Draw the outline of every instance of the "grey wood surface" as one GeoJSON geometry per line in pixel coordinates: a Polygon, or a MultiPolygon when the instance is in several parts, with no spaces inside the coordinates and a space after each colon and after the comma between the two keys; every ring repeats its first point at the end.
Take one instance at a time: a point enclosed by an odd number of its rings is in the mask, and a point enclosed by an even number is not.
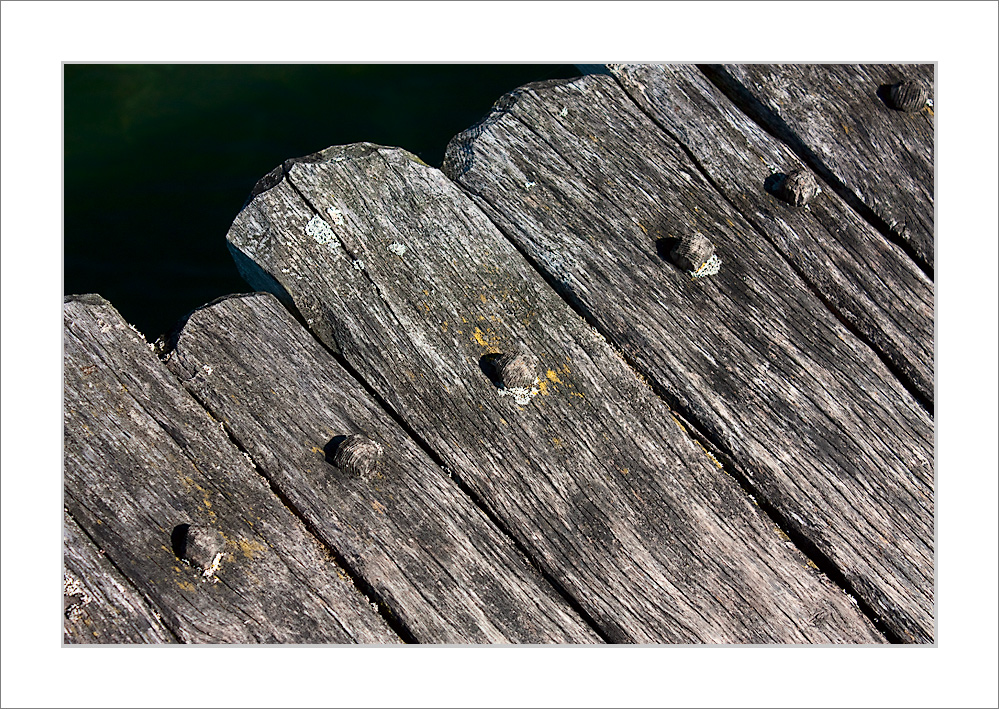
{"type": "MultiPolygon", "coordinates": [[[[610,641],[665,643],[722,642],[884,642],[883,638],[844,593],[819,574],[730,477],[684,430],[668,409],[595,330],[574,314],[472,201],[439,171],[426,166],[405,151],[358,143],[288,162],[265,178],[227,236],[245,278],[257,287],[266,287],[294,306],[308,327],[349,365],[462,485],[466,487],[610,641]],[[537,378],[532,389],[498,387],[490,373],[494,356],[523,349],[537,378]]],[[[530,174],[517,175],[519,189],[531,199],[530,174]]],[[[523,160],[543,159],[534,149],[523,160]]],[[[562,252],[551,257],[570,260],[574,254],[562,252]]]]}
{"type": "Polygon", "coordinates": [[[801,154],[815,167],[827,172],[872,211],[896,237],[911,248],[913,257],[925,268],[932,270],[934,263],[934,120],[933,107],[910,113],[890,108],[883,98],[889,86],[903,79],[919,80],[933,97],[934,71],[933,64],[875,64],[853,65],[829,64],[706,65],[707,74],[734,97],[757,120],[801,154]]]}
{"type": "Polygon", "coordinates": [[[102,297],[89,295],[67,298],[64,307],[64,439],[65,443],[64,502],[70,516],[144,599],[174,637],[185,643],[396,643],[401,641],[332,559],[270,489],[248,459],[227,438],[219,426],[170,373],[141,336],[102,297]],[[175,536],[184,525],[201,525],[220,531],[226,540],[220,567],[212,576],[178,558],[175,536]]]}
{"type": "Polygon", "coordinates": [[[473,503],[309,333],[271,295],[233,296],[195,311],[188,318],[168,355],[167,365],[257,463],[259,469],[313,530],[374,592],[408,636],[420,643],[593,643],[601,639],[473,503]],[[332,463],[338,438],[361,433],[382,447],[381,461],[369,476],[338,468],[332,463]]]}
{"type": "Polygon", "coordinates": [[[773,508],[794,535],[817,550],[900,641],[927,642],[933,638],[933,426],[930,417],[873,352],[838,321],[775,248],[708,181],[684,151],[640,110],[611,76],[592,76],[524,87],[504,97],[481,123],[453,139],[443,166],[569,303],[600,329],[670,405],[695,424],[760,498],[773,508]],[[694,281],[667,260],[675,240],[699,231],[711,237],[722,263],[720,274],[694,281]]]}
{"type": "Polygon", "coordinates": [[[775,176],[806,168],[790,148],[759,128],[693,65],[610,65],[610,70],[628,94],[664,130],[688,150],[712,183],[752,226],[763,234],[831,308],[885,358],[895,372],[932,407],[934,396],[934,285],[911,259],[848,206],[828,185],[806,207],[795,207],[776,197],[770,187],[775,176]]]}
{"type": "Polygon", "coordinates": [[[163,623],[159,614],[86,536],[69,515],[64,513],[63,529],[64,549],[64,600],[63,643],[70,644],[176,643],[176,639],[163,623]]]}

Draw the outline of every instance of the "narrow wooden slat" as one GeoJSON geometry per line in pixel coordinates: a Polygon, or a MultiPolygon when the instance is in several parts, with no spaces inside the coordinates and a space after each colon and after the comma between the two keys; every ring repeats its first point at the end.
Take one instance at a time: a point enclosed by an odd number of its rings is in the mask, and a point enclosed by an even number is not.
{"type": "Polygon", "coordinates": [[[658,643],[727,642],[880,642],[884,641],[847,597],[813,569],[729,477],[681,429],[666,406],[627,368],[606,341],[568,308],[470,200],[439,171],[426,166],[404,151],[363,144],[330,149],[275,170],[235,221],[227,237],[248,281],[267,285],[291,301],[318,337],[342,356],[508,531],[611,641],[658,643]],[[536,374],[533,388],[498,387],[491,358],[523,348],[529,372],[536,374]]]}
{"type": "Polygon", "coordinates": [[[806,168],[788,147],[769,135],[744,115],[693,65],[644,65],[609,66],[629,96],[675,139],[679,140],[726,198],[767,238],[834,310],[884,356],[901,378],[931,405],[934,399],[933,363],[934,305],[932,283],[907,255],[866,222],[828,186],[805,207],[796,207],[776,197],[766,186],[775,176],[806,168]]]}
{"type": "Polygon", "coordinates": [[[396,643],[400,641],[343,572],[283,505],[205,410],[188,394],[136,331],[126,324],[110,304],[98,296],[69,296],[64,306],[65,386],[64,419],[66,509],[127,580],[160,612],[164,624],[180,642],[249,643],[396,643]],[[177,548],[182,525],[199,525],[219,531],[226,541],[220,566],[212,576],[178,558],[177,548]]]}
{"type": "Polygon", "coordinates": [[[928,106],[917,112],[904,112],[889,107],[884,98],[890,86],[903,79],[919,80],[933,96],[934,68],[932,64],[897,65],[885,64],[848,65],[818,64],[746,65],[705,66],[709,76],[735,98],[748,114],[807,158],[812,165],[828,172],[875,214],[897,237],[909,246],[918,262],[931,270],[934,264],[934,110],[928,106]]]}
{"type": "Polygon", "coordinates": [[[169,367],[260,465],[261,470],[331,549],[343,556],[355,574],[365,579],[396,619],[418,642],[459,644],[480,643],[599,643],[599,638],[514,547],[338,363],[272,296],[262,294],[230,298],[195,311],[185,323],[167,360],[169,367]],[[370,480],[330,464],[340,438],[361,433],[380,445],[384,455],[370,480]]]}
{"type": "Polygon", "coordinates": [[[840,570],[846,581],[902,640],[926,642],[933,634],[933,426],[927,414],[870,349],[843,327],[772,247],[705,179],[683,150],[650,121],[609,76],[589,76],[578,80],[525,87],[505,97],[482,123],[451,141],[444,167],[568,300],[600,327],[659,393],[697,425],[794,531],[840,570]],[[695,280],[668,261],[672,243],[699,231],[711,237],[722,263],[720,274],[695,280]]]}
{"type": "Polygon", "coordinates": [[[158,613],[114,567],[82,532],[70,516],[64,513],[64,644],[177,643],[158,613]]]}

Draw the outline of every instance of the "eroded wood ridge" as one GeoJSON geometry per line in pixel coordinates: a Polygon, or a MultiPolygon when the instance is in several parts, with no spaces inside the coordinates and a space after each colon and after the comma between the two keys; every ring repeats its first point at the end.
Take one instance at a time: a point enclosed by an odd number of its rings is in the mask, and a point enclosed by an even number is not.
{"type": "Polygon", "coordinates": [[[901,111],[891,106],[890,87],[903,79],[917,80],[933,99],[934,69],[932,64],[895,65],[891,64],[842,65],[832,64],[730,65],[704,66],[710,78],[727,91],[752,117],[858,198],[897,237],[908,246],[921,266],[931,271],[934,265],[934,109],[928,104],[918,111],[901,111]]]}
{"type": "MultiPolygon", "coordinates": [[[[285,177],[254,197],[235,221],[227,237],[248,278],[286,295],[314,333],[341,356],[514,536],[520,546],[570,595],[611,641],[679,643],[706,642],[884,642],[847,596],[814,571],[731,479],[683,432],[669,410],[627,366],[601,336],[573,313],[471,200],[445,176],[401,150],[362,144],[329,149],[305,160],[286,163],[285,177]],[[531,387],[496,376],[496,359],[509,352],[529,352],[536,376],[531,387]]],[[[517,187],[539,208],[546,195],[533,192],[534,175],[517,174],[517,187]]],[[[401,480],[395,497],[377,496],[389,515],[407,502],[401,480]]]]}
{"type": "Polygon", "coordinates": [[[233,296],[194,312],[184,325],[168,358],[168,367],[226,428],[329,548],[337,551],[353,572],[371,586],[392,615],[419,643],[593,643],[600,639],[513,546],[339,364],[271,295],[233,296]]]}
{"type": "Polygon", "coordinates": [[[592,76],[520,89],[484,124],[452,141],[443,167],[562,294],[609,337],[657,391],[693,421],[733,462],[739,471],[796,532],[813,543],[899,638],[922,643],[933,639],[933,431],[930,417],[869,348],[846,329],[791,269],[787,260],[714,189],[682,148],[643,113],[610,76],[592,76]],[[667,260],[677,239],[698,232],[709,236],[721,261],[719,274],[695,280],[667,260]]]}
{"type": "MultiPolygon", "coordinates": [[[[276,497],[243,454],[228,440],[221,428],[167,370],[141,336],[123,321],[113,307],[99,296],[68,297],[65,306],[64,490],[66,510],[150,606],[157,610],[168,632],[184,643],[396,643],[400,641],[345,574],[276,497]],[[220,531],[226,542],[213,573],[181,560],[177,547],[190,524],[220,531]]],[[[78,551],[67,551],[67,571],[77,570],[78,551]]],[[[102,642],[117,642],[112,631],[102,642]]],[[[146,634],[144,640],[159,640],[146,634]]]]}
{"type": "Polygon", "coordinates": [[[864,220],[827,186],[804,206],[794,206],[778,196],[777,183],[788,174],[807,169],[789,147],[770,136],[748,118],[695,67],[688,65],[644,65],[613,65],[609,68],[631,98],[673,137],[689,150],[711,181],[754,227],[764,233],[768,239],[833,309],[891,364],[902,380],[931,406],[934,399],[933,363],[934,304],[932,283],[907,255],[864,220]]]}

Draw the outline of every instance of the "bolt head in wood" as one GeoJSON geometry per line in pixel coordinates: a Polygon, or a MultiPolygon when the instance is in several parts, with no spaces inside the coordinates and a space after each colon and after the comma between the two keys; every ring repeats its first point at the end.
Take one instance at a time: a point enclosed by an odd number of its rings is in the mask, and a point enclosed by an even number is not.
{"type": "Polygon", "coordinates": [[[822,191],[810,170],[802,168],[793,171],[786,175],[776,186],[775,193],[782,200],[794,206],[802,206],[807,204],[822,191]]]}
{"type": "Polygon", "coordinates": [[[891,86],[888,92],[888,102],[891,107],[901,111],[914,112],[921,110],[926,104],[929,98],[928,92],[922,84],[911,80],[903,80],[891,86]]]}
{"type": "Polygon", "coordinates": [[[516,388],[529,388],[533,386],[537,378],[534,370],[532,360],[524,349],[516,349],[499,355],[493,363],[496,380],[505,388],[509,389],[516,388]]]}
{"type": "Polygon", "coordinates": [[[671,251],[670,256],[676,266],[687,272],[695,272],[703,266],[715,253],[715,247],[706,237],[699,233],[695,233],[681,238],[671,251]]]}
{"type": "Polygon", "coordinates": [[[368,478],[375,473],[382,456],[383,451],[380,444],[360,434],[352,434],[345,437],[336,450],[333,456],[332,462],[334,466],[353,476],[368,478]]]}
{"type": "Polygon", "coordinates": [[[200,525],[190,525],[186,531],[183,543],[182,557],[193,565],[198,567],[207,574],[213,573],[218,566],[225,544],[225,540],[221,532],[213,528],[200,525]]]}

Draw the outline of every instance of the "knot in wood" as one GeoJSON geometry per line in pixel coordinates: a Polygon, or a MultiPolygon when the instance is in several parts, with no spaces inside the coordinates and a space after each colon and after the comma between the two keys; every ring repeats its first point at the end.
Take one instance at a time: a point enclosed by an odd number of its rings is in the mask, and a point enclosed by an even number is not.
{"type": "Polygon", "coordinates": [[[915,112],[920,110],[926,105],[929,98],[928,92],[922,84],[912,80],[902,80],[891,86],[888,92],[888,102],[891,107],[904,112],[915,112]]]}
{"type": "Polygon", "coordinates": [[[213,573],[217,568],[221,558],[225,543],[224,538],[220,532],[213,528],[200,525],[191,525],[187,528],[183,541],[182,558],[204,571],[206,575],[213,573]]]}
{"type": "Polygon", "coordinates": [[[524,349],[517,349],[500,355],[494,360],[495,379],[504,387],[508,389],[519,388],[531,388],[535,382],[536,378],[530,357],[524,349]]]}
{"type": "Polygon", "coordinates": [[[820,191],[819,185],[810,171],[806,169],[797,169],[786,175],[777,186],[775,192],[780,199],[794,206],[802,206],[810,202],[820,191]]]}
{"type": "Polygon", "coordinates": [[[687,272],[696,272],[715,254],[715,248],[711,241],[698,232],[693,235],[682,237],[671,251],[670,256],[676,266],[687,272]]]}
{"type": "Polygon", "coordinates": [[[382,447],[376,442],[360,434],[352,434],[345,437],[336,450],[332,462],[338,468],[351,475],[359,477],[369,477],[376,471],[382,455],[382,447]]]}

